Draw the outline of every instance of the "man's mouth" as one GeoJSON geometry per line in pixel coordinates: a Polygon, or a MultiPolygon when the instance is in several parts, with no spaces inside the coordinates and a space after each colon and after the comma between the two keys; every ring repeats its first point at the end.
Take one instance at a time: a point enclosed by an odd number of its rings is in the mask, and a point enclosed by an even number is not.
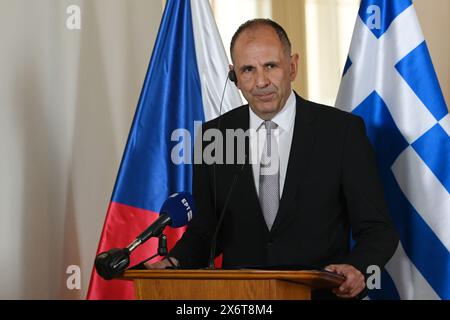
{"type": "Polygon", "coordinates": [[[258,95],[256,96],[258,100],[262,101],[263,102],[267,102],[272,101],[273,97],[274,99],[275,93],[273,92],[271,93],[264,94],[262,95],[258,95]]]}

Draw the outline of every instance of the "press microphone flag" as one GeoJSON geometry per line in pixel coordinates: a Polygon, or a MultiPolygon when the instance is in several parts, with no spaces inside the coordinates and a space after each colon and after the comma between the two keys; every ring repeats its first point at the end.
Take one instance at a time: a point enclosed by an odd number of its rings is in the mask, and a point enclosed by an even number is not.
{"type": "Polygon", "coordinates": [[[110,280],[119,275],[129,266],[130,260],[130,255],[132,251],[152,237],[159,237],[166,226],[170,226],[174,228],[178,228],[186,225],[193,217],[195,210],[195,206],[193,198],[191,194],[187,192],[181,192],[172,195],[165,201],[161,208],[159,218],[145,230],[129,245],[125,249],[114,248],[106,252],[100,253],[95,260],[95,267],[99,275],[106,280],[110,280]]]}

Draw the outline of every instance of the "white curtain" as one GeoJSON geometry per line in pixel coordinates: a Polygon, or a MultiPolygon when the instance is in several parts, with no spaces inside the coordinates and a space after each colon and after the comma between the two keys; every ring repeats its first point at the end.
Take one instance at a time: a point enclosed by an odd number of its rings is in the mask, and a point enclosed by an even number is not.
{"type": "Polygon", "coordinates": [[[0,0],[0,257],[0,299],[44,299],[85,298],[94,257],[118,168],[157,32],[162,12],[162,0],[0,0]],[[81,268],[81,290],[69,290],[66,286],[66,270],[71,264],[81,268]],[[70,30],[65,26],[69,15],[65,11],[72,4],[81,8],[81,30],[70,30]]]}
{"type": "Polygon", "coordinates": [[[330,105],[334,105],[340,82],[342,76],[342,72],[347,58],[349,46],[355,22],[359,7],[360,0],[305,0],[306,50],[308,93],[308,98],[314,101],[330,105]]]}
{"type": "Polygon", "coordinates": [[[230,51],[229,53],[230,43],[233,35],[240,25],[248,20],[256,18],[272,18],[272,12],[271,8],[272,4],[272,0],[210,0],[210,2],[218,28],[220,32],[225,50],[226,50],[229,61],[231,61],[230,51]]]}

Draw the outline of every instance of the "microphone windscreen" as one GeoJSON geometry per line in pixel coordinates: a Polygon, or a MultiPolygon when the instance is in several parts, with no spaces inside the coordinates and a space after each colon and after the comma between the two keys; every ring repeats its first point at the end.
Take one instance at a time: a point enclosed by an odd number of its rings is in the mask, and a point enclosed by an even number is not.
{"type": "Polygon", "coordinates": [[[172,219],[171,227],[178,228],[186,225],[192,218],[196,210],[193,197],[189,192],[180,192],[172,195],[165,201],[160,210],[160,214],[166,214],[172,219]]]}
{"type": "Polygon", "coordinates": [[[116,277],[121,275],[129,265],[130,261],[130,255],[128,249],[124,248],[124,249],[113,248],[107,252],[103,252],[98,255],[95,260],[95,267],[99,275],[106,280],[110,280],[116,277]]]}

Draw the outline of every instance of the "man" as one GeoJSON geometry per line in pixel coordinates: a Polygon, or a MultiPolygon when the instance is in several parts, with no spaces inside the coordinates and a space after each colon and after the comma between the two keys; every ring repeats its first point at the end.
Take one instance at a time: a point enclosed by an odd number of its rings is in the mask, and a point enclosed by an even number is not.
{"type": "MultiPolygon", "coordinates": [[[[291,83],[298,73],[298,54],[291,55],[291,44],[284,30],[272,20],[257,19],[246,22],[238,29],[231,42],[231,52],[233,64],[230,68],[230,76],[250,104],[235,109],[203,125],[204,130],[216,128],[225,134],[226,130],[267,130],[262,142],[251,136],[245,149],[247,161],[244,166],[237,164],[195,165],[193,191],[198,210],[183,236],[170,253],[174,261],[183,268],[205,267],[208,263],[212,238],[221,212],[226,208],[218,239],[216,252],[223,255],[223,267],[291,265],[306,265],[320,267],[345,276],[346,280],[334,293],[340,298],[354,298],[365,289],[365,273],[368,266],[377,264],[381,269],[396,250],[398,238],[391,224],[377,175],[374,155],[366,135],[363,121],[357,116],[304,100],[292,90],[291,83]],[[350,233],[356,243],[350,251],[350,233]],[[262,152],[253,150],[263,144],[262,152]],[[265,171],[268,163],[274,170],[265,171]],[[274,139],[273,130],[280,134],[274,139]],[[256,161],[248,161],[256,155],[256,161]]],[[[167,259],[147,267],[162,268],[170,265],[167,259]]]]}

